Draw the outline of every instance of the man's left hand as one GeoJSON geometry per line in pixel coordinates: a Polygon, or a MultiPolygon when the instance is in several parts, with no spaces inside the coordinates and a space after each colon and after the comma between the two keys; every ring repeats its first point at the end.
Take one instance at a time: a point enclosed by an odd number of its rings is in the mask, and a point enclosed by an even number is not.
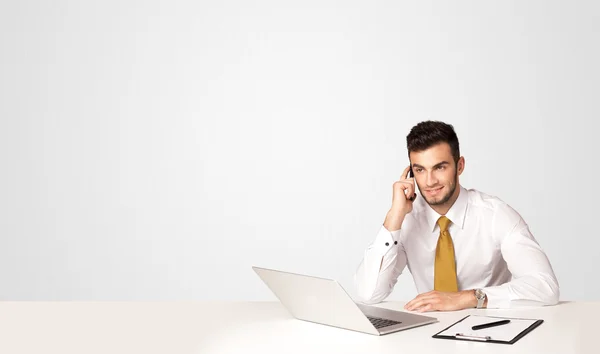
{"type": "Polygon", "coordinates": [[[407,310],[411,311],[415,310],[419,312],[436,311],[452,311],[476,307],[477,303],[473,290],[463,290],[465,291],[453,292],[448,292],[432,291],[418,295],[417,297],[406,304],[404,308],[407,310]]]}

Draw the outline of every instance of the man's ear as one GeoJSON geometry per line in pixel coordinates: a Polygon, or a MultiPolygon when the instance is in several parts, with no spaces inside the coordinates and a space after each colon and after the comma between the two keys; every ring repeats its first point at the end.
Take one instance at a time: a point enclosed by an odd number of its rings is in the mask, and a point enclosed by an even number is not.
{"type": "Polygon", "coordinates": [[[458,171],[458,175],[461,175],[465,168],[465,160],[463,156],[461,156],[458,161],[457,166],[458,171]]]}

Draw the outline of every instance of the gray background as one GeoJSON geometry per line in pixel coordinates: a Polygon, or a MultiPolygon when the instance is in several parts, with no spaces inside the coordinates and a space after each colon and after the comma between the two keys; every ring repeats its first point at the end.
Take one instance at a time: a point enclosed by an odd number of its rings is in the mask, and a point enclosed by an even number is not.
{"type": "MultiPolygon", "coordinates": [[[[367,246],[375,236],[390,205],[392,185],[407,164],[405,137],[412,125],[427,119],[443,120],[455,125],[467,163],[461,184],[500,197],[520,212],[549,256],[560,283],[563,300],[600,300],[597,266],[599,242],[596,210],[599,142],[597,136],[600,26],[598,2],[590,1],[144,1],[2,1],[0,15],[0,299],[5,300],[140,300],[185,299],[216,300],[271,300],[275,298],[251,270],[252,264],[336,279],[354,295],[353,276],[367,246]]],[[[405,273],[389,299],[410,299],[416,294],[410,273],[405,273]]]]}

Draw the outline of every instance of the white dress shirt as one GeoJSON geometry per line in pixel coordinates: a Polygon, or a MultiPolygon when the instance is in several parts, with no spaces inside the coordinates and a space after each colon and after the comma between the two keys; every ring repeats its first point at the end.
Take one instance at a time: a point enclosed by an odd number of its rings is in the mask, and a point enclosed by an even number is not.
{"type": "MultiPolygon", "coordinates": [[[[445,216],[451,220],[449,231],[454,244],[458,287],[459,291],[480,288],[485,292],[488,298],[487,308],[505,308],[523,305],[545,305],[556,304],[559,299],[559,285],[547,257],[531,233],[526,223],[516,211],[499,199],[474,190],[467,190],[461,186],[458,198],[445,216]]],[[[437,221],[440,216],[419,196],[414,202],[412,212],[406,215],[400,230],[391,232],[382,226],[374,241],[365,251],[363,260],[356,272],[355,279],[359,300],[365,303],[378,303],[389,295],[406,265],[412,274],[418,293],[434,290],[434,262],[439,233],[437,221]]]]}

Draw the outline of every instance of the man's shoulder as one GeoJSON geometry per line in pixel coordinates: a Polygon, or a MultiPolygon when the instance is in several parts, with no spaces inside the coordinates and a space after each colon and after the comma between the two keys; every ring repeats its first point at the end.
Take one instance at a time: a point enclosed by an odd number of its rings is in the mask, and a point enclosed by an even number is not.
{"type": "Polygon", "coordinates": [[[507,203],[498,197],[493,195],[488,194],[475,189],[466,189],[468,196],[468,205],[474,207],[487,209],[495,211],[509,207],[507,203]]]}
{"type": "Polygon", "coordinates": [[[485,193],[475,189],[467,189],[469,199],[468,203],[470,207],[476,208],[480,208],[482,210],[488,210],[493,213],[498,214],[503,214],[507,215],[511,217],[519,217],[518,212],[503,200],[496,196],[485,193]]]}
{"type": "Polygon", "coordinates": [[[507,235],[508,233],[516,228],[522,228],[527,227],[527,223],[523,219],[519,212],[518,212],[506,202],[499,198],[476,190],[470,189],[469,192],[469,204],[472,208],[475,214],[483,215],[485,219],[491,220],[494,226],[494,231],[499,235],[507,235]]]}

